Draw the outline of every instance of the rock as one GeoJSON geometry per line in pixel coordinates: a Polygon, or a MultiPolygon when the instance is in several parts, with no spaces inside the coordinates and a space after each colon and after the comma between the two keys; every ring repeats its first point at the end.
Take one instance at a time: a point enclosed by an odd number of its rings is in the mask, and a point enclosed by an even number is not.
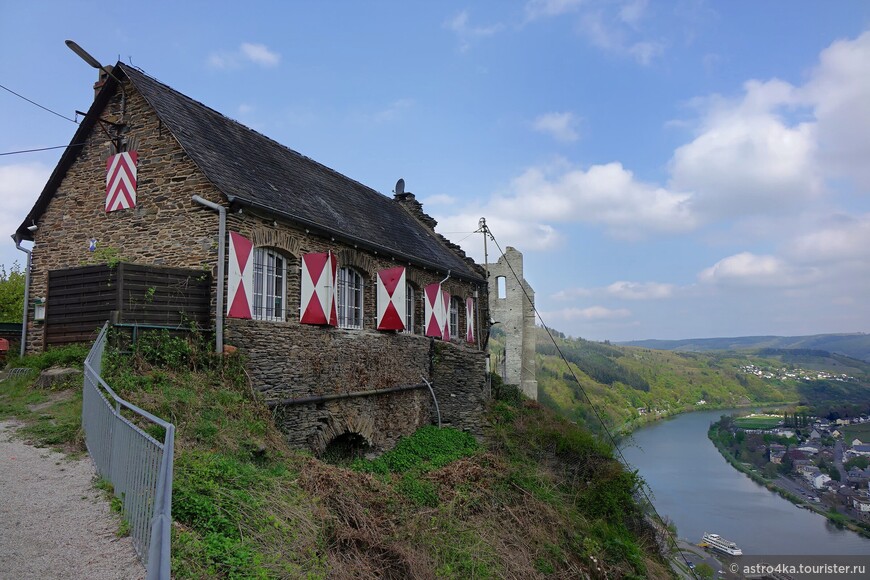
{"type": "Polygon", "coordinates": [[[35,387],[46,388],[50,389],[60,385],[64,385],[72,382],[81,380],[82,371],[74,368],[51,368],[41,372],[35,383],[35,387]]]}

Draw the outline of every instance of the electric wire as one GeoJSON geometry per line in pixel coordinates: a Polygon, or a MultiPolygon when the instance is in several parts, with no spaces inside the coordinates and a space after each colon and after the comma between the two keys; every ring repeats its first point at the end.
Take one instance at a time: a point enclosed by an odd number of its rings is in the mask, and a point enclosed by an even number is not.
{"type": "MultiPolygon", "coordinates": [[[[565,362],[568,369],[598,421],[609,439],[613,448],[626,468],[631,468],[619,447],[615,439],[571,366],[554,337],[550,329],[545,322],[528,293],[522,281],[513,268],[509,260],[504,260],[521,288],[524,295],[557,351],[561,359],[565,362]]],[[[644,486],[640,486],[639,490],[652,510],[661,528],[665,533],[673,549],[680,554],[687,567],[695,579],[699,578],[680,549],[677,541],[658,512],[644,486]]],[[[505,253],[488,226],[484,225],[481,233],[489,236],[496,245],[502,257],[505,257],[505,253]]]]}
{"type": "Polygon", "coordinates": [[[59,117],[74,123],[79,124],[77,120],[67,117],[40,104],[0,84],[0,88],[1,88],[22,99],[38,107],[59,117]]]}
{"type": "Polygon", "coordinates": [[[73,147],[81,146],[86,143],[75,143],[77,144],[64,145],[32,149],[15,151],[8,152],[4,152],[0,153],[0,156],[4,156],[43,151],[73,147]]]}

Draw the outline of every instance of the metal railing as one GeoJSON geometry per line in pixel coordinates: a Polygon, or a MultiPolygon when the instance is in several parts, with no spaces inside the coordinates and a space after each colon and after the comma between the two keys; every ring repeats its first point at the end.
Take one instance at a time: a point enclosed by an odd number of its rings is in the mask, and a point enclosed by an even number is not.
{"type": "Polygon", "coordinates": [[[170,580],[170,543],[174,440],[175,426],[120,398],[101,377],[102,361],[108,332],[108,322],[102,329],[85,361],[82,420],[87,448],[101,477],[112,484],[116,496],[122,500],[124,518],[128,524],[134,547],[140,560],[146,567],[148,580],[170,580]],[[158,441],[121,413],[123,409],[162,428],[165,434],[163,442],[158,441]]]}

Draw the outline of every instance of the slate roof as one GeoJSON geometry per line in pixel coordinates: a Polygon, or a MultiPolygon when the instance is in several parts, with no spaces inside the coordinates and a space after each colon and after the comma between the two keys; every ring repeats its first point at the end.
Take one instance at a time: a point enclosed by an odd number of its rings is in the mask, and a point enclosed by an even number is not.
{"type": "MultiPolygon", "coordinates": [[[[114,69],[116,76],[122,70],[188,155],[206,176],[227,198],[230,203],[252,206],[286,218],[317,231],[420,265],[444,271],[461,278],[482,281],[483,277],[431,230],[419,222],[394,200],[258,133],[177,91],[136,69],[119,62],[114,69]]],[[[52,194],[51,183],[59,179],[73,160],[78,148],[70,148],[65,153],[34,208],[16,232],[23,239],[31,239],[25,227],[40,216],[52,194]]],[[[94,103],[87,117],[96,117],[107,99],[108,89],[104,89],[94,103]]],[[[93,120],[83,123],[76,135],[82,134],[93,125],[93,120]]],[[[115,86],[110,78],[106,86],[115,86]]]]}

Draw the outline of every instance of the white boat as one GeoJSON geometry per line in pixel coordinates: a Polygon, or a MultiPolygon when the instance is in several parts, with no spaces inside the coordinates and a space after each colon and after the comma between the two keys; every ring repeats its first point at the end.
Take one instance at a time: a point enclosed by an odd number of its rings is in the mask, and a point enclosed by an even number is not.
{"type": "Polygon", "coordinates": [[[740,556],[743,554],[741,549],[733,542],[723,538],[717,534],[705,532],[703,536],[702,542],[707,544],[707,547],[732,556],[740,556]]]}

